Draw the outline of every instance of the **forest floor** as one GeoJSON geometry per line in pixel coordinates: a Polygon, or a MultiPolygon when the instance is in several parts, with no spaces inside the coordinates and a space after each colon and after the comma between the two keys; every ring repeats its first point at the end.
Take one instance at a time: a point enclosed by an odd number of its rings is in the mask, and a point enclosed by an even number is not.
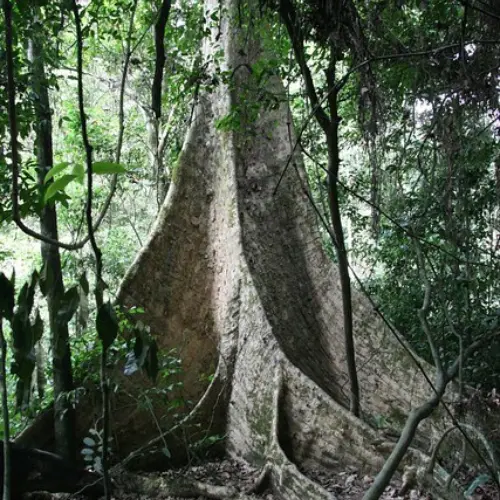
{"type": "MultiPolygon", "coordinates": [[[[252,495],[243,493],[250,490],[256,483],[260,471],[240,462],[229,460],[220,460],[196,466],[186,467],[161,473],[150,473],[137,475],[124,472],[115,482],[115,488],[113,494],[113,499],[120,500],[176,500],[186,499],[186,495],[180,496],[169,495],[168,488],[160,485],[167,485],[179,478],[200,483],[231,488],[242,493],[228,498],[235,500],[240,498],[247,500],[278,500],[273,494],[265,491],[259,495],[252,495]],[[148,494],[140,494],[131,486],[139,476],[142,482],[153,485],[148,494]]],[[[331,472],[307,471],[308,477],[320,484],[327,490],[333,494],[336,500],[361,500],[374,478],[359,474],[356,469],[349,468],[343,471],[331,472]]],[[[414,489],[407,492],[403,497],[397,493],[401,487],[401,481],[395,479],[384,493],[380,500],[435,500],[431,494],[414,489]]],[[[485,487],[482,491],[479,487],[476,493],[467,499],[471,500],[500,500],[499,493],[485,487]]],[[[41,497],[30,495],[31,500],[49,499],[56,500],[67,499],[67,495],[58,494],[41,497]]],[[[194,496],[190,497],[196,500],[213,500],[224,496],[194,496]]],[[[77,498],[72,496],[73,500],[77,498]]]]}
{"type": "MultiPolygon", "coordinates": [[[[231,460],[222,460],[162,473],[166,481],[179,475],[204,483],[228,487],[232,487],[241,492],[249,491],[256,482],[260,471],[240,462],[231,460]]],[[[305,472],[309,478],[322,485],[325,489],[333,494],[336,500],[362,500],[363,495],[372,483],[374,477],[361,475],[355,468],[348,468],[344,470],[340,470],[330,472],[318,471],[309,471],[305,472]]],[[[382,496],[380,500],[434,500],[433,496],[429,493],[413,489],[409,490],[403,497],[398,494],[402,484],[400,480],[395,478],[382,496]]],[[[484,489],[478,488],[476,493],[468,498],[468,500],[500,500],[500,495],[494,488],[485,486],[484,489]]],[[[259,495],[241,495],[246,500],[279,500],[272,493],[264,492],[259,495]]],[[[182,497],[170,496],[162,496],[159,491],[157,499],[168,500],[181,500],[182,497]]],[[[210,497],[200,496],[195,500],[210,500],[210,497]]],[[[127,498],[125,491],[123,496],[118,496],[115,498],[127,498]]],[[[153,478],[159,474],[150,474],[153,478]]],[[[142,497],[145,500],[149,497],[142,497]]]]}

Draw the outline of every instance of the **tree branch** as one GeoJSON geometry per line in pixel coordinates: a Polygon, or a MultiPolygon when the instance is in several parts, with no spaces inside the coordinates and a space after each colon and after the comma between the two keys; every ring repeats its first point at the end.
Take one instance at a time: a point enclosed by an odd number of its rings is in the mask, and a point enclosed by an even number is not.
{"type": "Polygon", "coordinates": [[[164,41],[166,25],[169,16],[171,5],[171,0],[163,0],[159,10],[158,17],[155,23],[154,29],[155,37],[155,69],[152,87],[152,109],[157,120],[159,120],[161,116],[161,105],[162,89],[163,73],[166,59],[164,41]]]}
{"type": "Polygon", "coordinates": [[[330,122],[328,116],[321,105],[323,101],[320,102],[318,98],[311,73],[306,60],[304,46],[304,38],[300,24],[293,4],[291,0],[280,0],[279,9],[279,13],[289,34],[295,56],[300,68],[305,83],[305,87],[315,116],[323,131],[327,133],[330,122]]]}

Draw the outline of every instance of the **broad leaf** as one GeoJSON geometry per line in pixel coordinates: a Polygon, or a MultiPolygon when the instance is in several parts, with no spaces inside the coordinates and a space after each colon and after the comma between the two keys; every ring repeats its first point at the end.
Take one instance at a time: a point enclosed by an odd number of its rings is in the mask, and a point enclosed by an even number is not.
{"type": "Polygon", "coordinates": [[[75,175],[77,181],[82,184],[84,182],[85,170],[82,163],[78,163],[76,164],[75,164],[72,170],[72,174],[75,175]]]}
{"type": "Polygon", "coordinates": [[[22,356],[27,355],[31,350],[34,344],[34,339],[32,326],[22,314],[15,313],[11,324],[12,326],[12,341],[14,350],[22,356]]]}
{"type": "Polygon", "coordinates": [[[69,162],[62,162],[55,165],[49,170],[45,176],[44,181],[45,184],[56,175],[64,170],[71,165],[70,164],[69,162]]]}
{"type": "Polygon", "coordinates": [[[100,307],[96,319],[96,327],[99,338],[103,345],[103,349],[106,350],[112,345],[117,336],[119,327],[118,324],[118,320],[115,312],[111,304],[107,302],[100,307]]]}
{"type": "Polygon", "coordinates": [[[0,273],[0,319],[4,317],[10,320],[13,316],[14,304],[14,286],[12,282],[2,273],[0,273]]]}
{"type": "Polygon", "coordinates": [[[95,162],[92,166],[92,172],[97,175],[116,174],[125,173],[126,171],[125,167],[121,164],[110,162],[95,162]]]}
{"type": "Polygon", "coordinates": [[[43,334],[43,332],[44,326],[43,321],[38,310],[37,309],[35,320],[32,326],[33,340],[34,344],[36,344],[41,338],[43,334]]]}
{"type": "Polygon", "coordinates": [[[83,440],[84,444],[87,446],[92,447],[96,446],[96,441],[93,439],[89,437],[85,437],[83,440]]]}
{"type": "Polygon", "coordinates": [[[55,196],[58,192],[63,191],[67,187],[69,183],[76,179],[76,175],[69,174],[61,177],[53,182],[48,188],[46,192],[44,197],[44,201],[46,202],[55,196]]]}
{"type": "Polygon", "coordinates": [[[31,312],[33,305],[34,300],[35,288],[38,282],[39,278],[37,271],[33,271],[30,282],[23,285],[18,295],[17,301],[18,309],[15,315],[23,316],[24,320],[29,321],[29,316],[31,312]]]}

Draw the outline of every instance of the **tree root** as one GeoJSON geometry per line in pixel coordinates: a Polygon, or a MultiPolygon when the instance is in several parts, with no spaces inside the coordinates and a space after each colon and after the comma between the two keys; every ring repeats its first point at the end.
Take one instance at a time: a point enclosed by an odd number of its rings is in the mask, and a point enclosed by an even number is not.
{"type": "Polygon", "coordinates": [[[280,403],[282,399],[285,385],[283,379],[283,369],[281,363],[278,363],[274,383],[272,427],[267,454],[267,462],[256,482],[247,493],[262,493],[268,486],[278,497],[290,500],[296,499],[321,500],[335,500],[334,496],[317,483],[306,477],[286,455],[280,444],[279,439],[280,403]]]}
{"type": "Polygon", "coordinates": [[[167,495],[185,498],[196,498],[200,496],[216,500],[234,499],[239,497],[239,492],[233,486],[220,486],[191,479],[178,476],[174,478],[151,478],[134,475],[129,478],[127,486],[127,490],[132,490],[142,495],[156,497],[160,491],[163,496],[167,495]]]}

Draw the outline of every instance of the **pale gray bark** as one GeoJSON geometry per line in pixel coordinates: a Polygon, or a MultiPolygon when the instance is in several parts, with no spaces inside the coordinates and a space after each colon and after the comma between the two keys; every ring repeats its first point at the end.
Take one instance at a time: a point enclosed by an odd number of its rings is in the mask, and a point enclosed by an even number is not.
{"type": "MultiPolygon", "coordinates": [[[[210,95],[202,93],[173,178],[173,182],[152,234],[124,280],[118,297],[121,303],[144,306],[146,320],[164,350],[177,347],[186,371],[183,382],[187,398],[199,398],[207,388],[198,375],[217,369],[218,393],[198,416],[206,424],[207,414],[216,429],[225,429],[227,453],[265,467],[274,491],[287,500],[331,499],[332,495],[305,477],[298,469],[327,468],[336,462],[353,465],[368,474],[378,471],[395,443],[365,422],[384,414],[395,432],[402,431],[408,413],[428,400],[432,392],[403,348],[395,341],[365,297],[353,289],[352,306],[364,422],[349,413],[343,333],[342,296],[338,272],[323,251],[314,213],[304,192],[307,188],[301,157],[296,153],[276,195],[275,188],[294,146],[294,132],[289,125],[286,95],[278,77],[270,77],[266,87],[283,101],[277,110],[261,110],[255,119],[249,119],[246,97],[257,94],[248,68],[262,55],[260,45],[223,24],[221,29],[226,68],[233,70],[233,89],[220,86],[210,95]],[[239,127],[218,131],[215,123],[232,112],[238,114],[239,127]]],[[[440,414],[431,422],[425,422],[416,437],[417,444],[427,448],[447,424],[440,414]]],[[[207,45],[207,52],[219,49],[214,37],[207,45]]],[[[410,453],[407,460],[422,461],[424,454],[410,453]]],[[[218,9],[218,2],[209,0],[207,9],[218,9]]]]}

